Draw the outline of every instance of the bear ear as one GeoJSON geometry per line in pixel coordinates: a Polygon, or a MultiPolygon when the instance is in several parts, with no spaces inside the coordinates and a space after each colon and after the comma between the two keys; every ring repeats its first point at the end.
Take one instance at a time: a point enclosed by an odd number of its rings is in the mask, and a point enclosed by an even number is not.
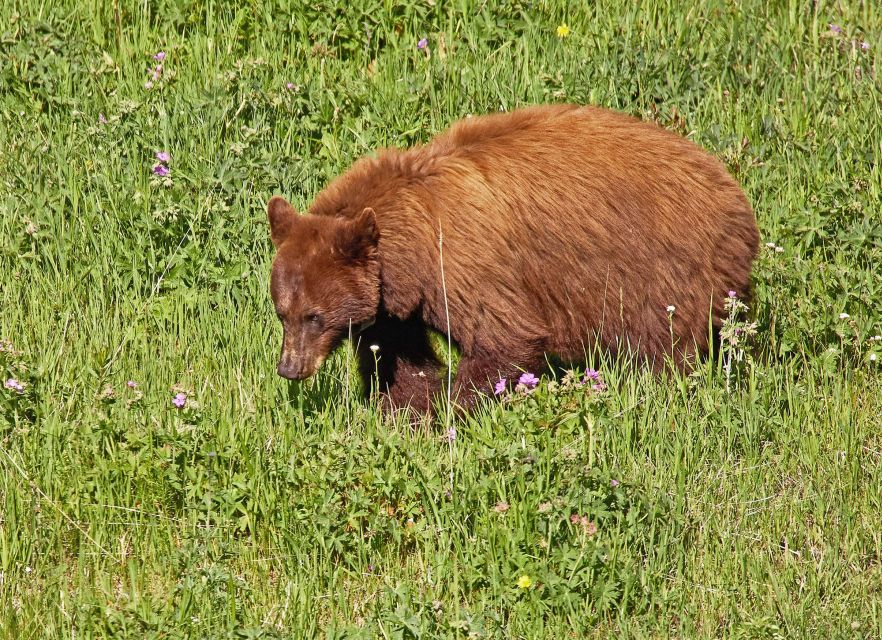
{"type": "Polygon", "coordinates": [[[292,206],[286,200],[280,196],[273,196],[269,201],[267,207],[271,239],[277,249],[285,239],[290,235],[297,217],[296,213],[292,206]]]}
{"type": "Polygon", "coordinates": [[[341,236],[340,246],[342,253],[351,259],[357,260],[371,257],[376,251],[379,240],[379,230],[377,226],[375,211],[369,207],[345,223],[341,236]]]}

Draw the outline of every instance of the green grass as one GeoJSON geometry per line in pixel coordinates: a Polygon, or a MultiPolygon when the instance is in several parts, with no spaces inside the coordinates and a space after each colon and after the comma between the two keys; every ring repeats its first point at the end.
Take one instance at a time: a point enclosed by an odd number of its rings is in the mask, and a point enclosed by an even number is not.
{"type": "Polygon", "coordinates": [[[23,381],[25,390],[0,389],[0,633],[8,638],[537,637],[876,638],[882,636],[882,342],[870,340],[882,332],[882,10],[876,2],[476,2],[276,2],[14,0],[0,4],[0,337],[13,342],[0,353],[0,375],[23,381]],[[443,421],[412,426],[360,402],[350,352],[344,349],[310,383],[288,384],[273,373],[281,334],[268,297],[269,243],[264,208],[270,194],[284,193],[300,208],[356,158],[379,146],[420,143],[464,115],[557,100],[615,107],[681,132],[724,159],[755,205],[765,246],[755,268],[754,357],[727,376],[715,361],[688,379],[658,379],[610,362],[600,366],[610,388],[600,394],[544,382],[533,396],[487,404],[471,418],[456,419],[456,440],[447,443],[443,421]],[[150,175],[157,150],[171,152],[170,181],[150,175]],[[153,53],[167,51],[162,77],[147,91],[153,53]],[[179,388],[190,394],[186,410],[170,404],[179,388]],[[565,40],[555,36],[561,22],[572,30],[565,40]],[[415,46],[428,37],[429,55],[415,46]]]}

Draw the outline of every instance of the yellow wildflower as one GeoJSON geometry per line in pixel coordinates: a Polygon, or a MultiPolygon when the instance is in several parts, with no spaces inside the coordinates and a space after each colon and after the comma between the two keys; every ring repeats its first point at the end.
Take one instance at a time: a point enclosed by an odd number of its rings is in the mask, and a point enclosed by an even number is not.
{"type": "Polygon", "coordinates": [[[565,23],[558,25],[556,32],[558,37],[562,39],[567,37],[570,33],[570,28],[565,23]]]}
{"type": "Polygon", "coordinates": [[[522,589],[526,589],[530,588],[533,584],[532,578],[528,575],[522,575],[517,582],[517,586],[522,589]]]}

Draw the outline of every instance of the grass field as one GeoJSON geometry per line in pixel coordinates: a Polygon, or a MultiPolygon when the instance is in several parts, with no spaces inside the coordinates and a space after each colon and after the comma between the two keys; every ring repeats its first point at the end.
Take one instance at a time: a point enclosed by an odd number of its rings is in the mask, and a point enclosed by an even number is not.
{"type": "Polygon", "coordinates": [[[882,638],[882,338],[882,242],[882,6],[874,1],[515,2],[362,0],[338,1],[9,0],[0,4],[0,401],[0,635],[9,638],[495,637],[500,638],[882,638]],[[558,100],[614,107],[685,134],[725,161],[755,206],[765,246],[755,268],[756,298],[742,324],[757,322],[746,358],[730,368],[713,361],[690,377],[660,380],[601,359],[602,393],[546,377],[534,394],[488,401],[470,418],[456,418],[450,439],[444,419],[415,426],[383,416],[361,400],[348,348],[305,385],[290,384],[274,375],[281,331],[269,301],[266,199],[281,192],[302,210],[328,180],[372,148],[420,143],[464,115],[558,100]]]}

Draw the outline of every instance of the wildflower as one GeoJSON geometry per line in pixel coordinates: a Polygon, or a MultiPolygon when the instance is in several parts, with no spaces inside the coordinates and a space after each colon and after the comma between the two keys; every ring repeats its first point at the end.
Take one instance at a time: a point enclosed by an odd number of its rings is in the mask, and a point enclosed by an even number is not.
{"type": "Polygon", "coordinates": [[[161,63],[154,68],[150,70],[151,76],[152,81],[157,81],[161,75],[163,68],[161,63]]]}
{"type": "Polygon", "coordinates": [[[528,389],[533,389],[539,384],[539,379],[533,374],[529,372],[524,372],[520,377],[518,383],[522,385],[528,389]]]}
{"type": "Polygon", "coordinates": [[[736,298],[737,296],[737,292],[733,290],[729,290],[727,294],[729,298],[736,298]]]}
{"type": "Polygon", "coordinates": [[[778,253],[784,252],[784,248],[781,246],[776,246],[775,248],[775,252],[778,253]]]}
{"type": "Polygon", "coordinates": [[[427,48],[428,44],[428,42],[427,38],[422,38],[417,42],[417,47],[419,50],[423,50],[427,48]]]}
{"type": "Polygon", "coordinates": [[[451,442],[455,441],[457,433],[455,428],[453,427],[452,427],[448,429],[446,436],[448,442],[451,442]]]}
{"type": "Polygon", "coordinates": [[[877,359],[877,354],[873,353],[874,354],[870,354],[869,359],[871,361],[875,362],[877,359]]]}
{"type": "Polygon", "coordinates": [[[589,520],[586,516],[581,516],[573,512],[570,519],[571,523],[578,526],[581,526],[587,535],[592,536],[597,533],[597,526],[594,522],[589,520]]]}
{"type": "Polygon", "coordinates": [[[10,378],[6,380],[4,387],[13,390],[19,393],[23,393],[24,389],[24,384],[14,378],[10,378]]]}
{"type": "Polygon", "coordinates": [[[153,57],[154,60],[158,62],[163,62],[166,57],[166,53],[163,51],[158,51],[153,57]]]}
{"type": "Polygon", "coordinates": [[[126,384],[127,387],[131,389],[135,389],[139,386],[136,382],[132,380],[128,380],[126,384]]]}
{"type": "Polygon", "coordinates": [[[494,395],[498,396],[499,395],[505,392],[507,384],[507,378],[502,378],[497,381],[494,387],[494,395]]]}
{"type": "Polygon", "coordinates": [[[614,488],[618,487],[620,483],[619,481],[615,479],[611,479],[610,484],[610,486],[614,488]]]}
{"type": "Polygon", "coordinates": [[[185,406],[187,401],[187,397],[185,393],[179,391],[174,397],[172,401],[173,404],[176,408],[181,409],[185,406]]]}
{"type": "Polygon", "coordinates": [[[865,51],[868,51],[870,48],[870,43],[866,41],[862,41],[860,44],[860,48],[865,51]]]}
{"type": "Polygon", "coordinates": [[[666,311],[670,314],[673,314],[675,311],[676,307],[673,305],[669,305],[666,307],[666,311]]]}
{"type": "Polygon", "coordinates": [[[493,511],[501,514],[507,512],[511,506],[505,501],[500,501],[493,507],[493,511]]]}
{"type": "Polygon", "coordinates": [[[30,236],[36,235],[38,229],[37,225],[32,221],[28,220],[25,229],[25,233],[30,236]]]}
{"type": "Polygon", "coordinates": [[[765,246],[771,249],[775,249],[776,245],[774,242],[767,242],[765,246]]]}
{"type": "Polygon", "coordinates": [[[150,89],[153,87],[153,82],[148,80],[148,81],[144,83],[144,88],[149,90],[150,89]]]}
{"type": "Polygon", "coordinates": [[[370,345],[369,349],[374,353],[376,354],[379,349],[380,349],[379,345],[373,344],[375,345],[370,345]]]}
{"type": "Polygon", "coordinates": [[[517,582],[517,586],[522,589],[526,589],[530,588],[533,584],[532,578],[528,575],[523,575],[518,578],[517,582]]]}
{"type": "Polygon", "coordinates": [[[292,90],[295,88],[295,84],[292,82],[288,82],[285,86],[288,91],[292,90]]]}
{"type": "Polygon", "coordinates": [[[538,513],[545,513],[551,510],[553,505],[549,502],[543,502],[538,505],[537,510],[538,513]]]}
{"type": "Polygon", "coordinates": [[[592,389],[596,392],[602,392],[606,390],[607,389],[607,385],[603,382],[599,382],[593,385],[592,384],[592,389]]]}
{"type": "Polygon", "coordinates": [[[850,317],[851,316],[847,313],[844,312],[839,314],[839,319],[842,320],[849,319],[850,317]]]}
{"type": "Polygon", "coordinates": [[[99,113],[98,118],[98,122],[101,124],[107,124],[108,120],[107,119],[103,113],[99,113]]]}
{"type": "Polygon", "coordinates": [[[163,163],[168,163],[170,160],[170,154],[166,151],[159,151],[155,153],[156,159],[163,163]]]}
{"type": "Polygon", "coordinates": [[[592,380],[596,382],[601,380],[600,373],[594,369],[588,368],[585,371],[583,382],[587,382],[588,380],[592,380]]]}
{"type": "Polygon", "coordinates": [[[838,35],[842,33],[842,29],[839,25],[832,23],[831,23],[827,26],[829,26],[829,30],[834,34],[838,35]]]}
{"type": "Polygon", "coordinates": [[[154,174],[160,177],[164,177],[168,176],[170,172],[169,168],[161,164],[156,164],[152,170],[154,174]]]}
{"type": "Polygon", "coordinates": [[[569,27],[564,23],[558,26],[556,30],[557,37],[561,39],[567,38],[571,31],[569,27]]]}

